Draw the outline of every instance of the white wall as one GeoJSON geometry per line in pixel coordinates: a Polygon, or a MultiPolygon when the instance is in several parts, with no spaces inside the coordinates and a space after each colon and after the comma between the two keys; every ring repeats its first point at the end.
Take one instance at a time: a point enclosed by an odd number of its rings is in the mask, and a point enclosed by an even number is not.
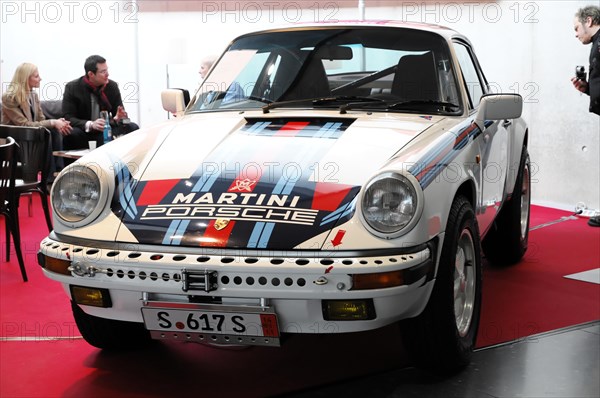
{"type": "Polygon", "coordinates": [[[66,82],[84,75],[84,61],[89,55],[98,54],[106,57],[109,68],[110,78],[119,82],[125,106],[133,120],[138,118],[137,75],[135,41],[136,22],[129,6],[117,1],[13,1],[1,0],[0,5],[0,71],[1,91],[4,92],[17,66],[26,61],[37,65],[42,78],[40,93],[41,99],[61,99],[66,82]]]}
{"type": "MultiPolygon", "coordinates": [[[[359,15],[356,2],[327,3],[330,7],[318,6],[298,13],[293,7],[283,10],[240,7],[241,13],[232,13],[232,5],[222,13],[218,11],[226,2],[214,2],[210,13],[192,12],[138,12],[133,1],[11,1],[1,0],[0,5],[0,79],[3,92],[17,65],[26,61],[38,64],[43,79],[40,93],[43,99],[60,98],[65,83],[83,74],[83,62],[87,56],[96,53],[107,57],[111,78],[119,82],[130,117],[145,127],[169,117],[160,107],[160,91],[167,86],[194,89],[199,85],[198,69],[201,59],[207,55],[220,53],[232,38],[244,32],[292,22],[325,19],[356,19],[359,15]]],[[[440,24],[451,27],[468,36],[472,42],[489,81],[500,91],[521,93],[525,101],[524,115],[530,126],[530,153],[534,168],[533,201],[538,204],[572,210],[579,201],[590,207],[600,209],[600,118],[587,112],[589,98],[576,92],[569,81],[576,65],[588,65],[590,46],[582,46],[574,36],[572,16],[578,8],[594,1],[566,1],[432,2],[378,2],[392,5],[388,7],[370,7],[366,0],[364,14],[367,19],[399,19],[440,24]]],[[[263,2],[245,2],[256,6],[263,2]]]]}

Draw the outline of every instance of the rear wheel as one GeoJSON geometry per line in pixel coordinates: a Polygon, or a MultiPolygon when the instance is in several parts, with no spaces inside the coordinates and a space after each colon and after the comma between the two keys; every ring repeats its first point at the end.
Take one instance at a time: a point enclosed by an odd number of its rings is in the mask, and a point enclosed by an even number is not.
{"type": "Polygon", "coordinates": [[[481,300],[481,261],[479,233],[472,206],[465,197],[459,196],[454,200],[449,217],[433,292],[425,309],[418,317],[402,321],[402,331],[405,347],[417,367],[438,373],[450,373],[461,369],[469,363],[475,343],[479,323],[481,300]]]}
{"type": "Polygon", "coordinates": [[[530,215],[531,182],[530,175],[530,161],[527,148],[523,147],[519,166],[519,170],[511,198],[505,203],[491,228],[482,243],[482,248],[487,259],[494,265],[510,265],[519,262],[527,251],[530,215]]]}
{"type": "Polygon", "coordinates": [[[102,349],[121,349],[138,348],[147,345],[152,341],[149,333],[141,323],[121,321],[102,318],[90,315],[84,312],[76,303],[71,301],[72,310],[76,324],[83,337],[89,344],[102,349]]]}

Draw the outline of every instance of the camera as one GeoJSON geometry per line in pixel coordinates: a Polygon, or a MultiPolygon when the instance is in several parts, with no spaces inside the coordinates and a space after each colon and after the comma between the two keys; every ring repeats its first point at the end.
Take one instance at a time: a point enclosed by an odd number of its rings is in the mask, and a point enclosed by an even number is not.
{"type": "Polygon", "coordinates": [[[584,81],[586,80],[586,76],[585,67],[583,66],[576,66],[575,70],[576,76],[577,79],[580,80],[584,81]]]}

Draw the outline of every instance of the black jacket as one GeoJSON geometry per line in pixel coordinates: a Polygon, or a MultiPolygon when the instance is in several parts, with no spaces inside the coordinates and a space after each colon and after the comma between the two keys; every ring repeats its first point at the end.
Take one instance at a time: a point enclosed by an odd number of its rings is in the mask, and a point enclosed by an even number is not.
{"type": "MultiPolygon", "coordinates": [[[[81,77],[66,84],[62,104],[62,108],[65,119],[69,120],[72,126],[85,129],[85,123],[91,119],[92,110],[91,107],[91,92],[88,88],[82,77],[81,77]]],[[[117,113],[118,107],[122,105],[122,100],[119,88],[116,82],[109,80],[104,91],[111,105],[111,111],[114,117],[117,113]]]]}
{"type": "Polygon", "coordinates": [[[589,111],[594,113],[600,115],[600,30],[592,37],[592,47],[589,60],[589,67],[588,90],[586,93],[590,95],[590,104],[589,111]]]}

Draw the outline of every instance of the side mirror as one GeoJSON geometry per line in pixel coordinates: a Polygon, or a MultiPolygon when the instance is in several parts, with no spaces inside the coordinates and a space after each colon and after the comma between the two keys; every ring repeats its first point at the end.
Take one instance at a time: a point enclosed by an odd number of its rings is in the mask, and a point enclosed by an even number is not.
{"type": "Polygon", "coordinates": [[[485,130],[485,120],[491,120],[513,119],[521,117],[522,112],[523,102],[522,97],[518,94],[489,94],[482,96],[476,116],[474,121],[482,132],[485,130]]]}
{"type": "Polygon", "coordinates": [[[189,94],[187,90],[181,89],[166,89],[161,92],[161,100],[163,108],[176,116],[180,116],[184,112],[187,105],[189,101],[189,94]]]}

